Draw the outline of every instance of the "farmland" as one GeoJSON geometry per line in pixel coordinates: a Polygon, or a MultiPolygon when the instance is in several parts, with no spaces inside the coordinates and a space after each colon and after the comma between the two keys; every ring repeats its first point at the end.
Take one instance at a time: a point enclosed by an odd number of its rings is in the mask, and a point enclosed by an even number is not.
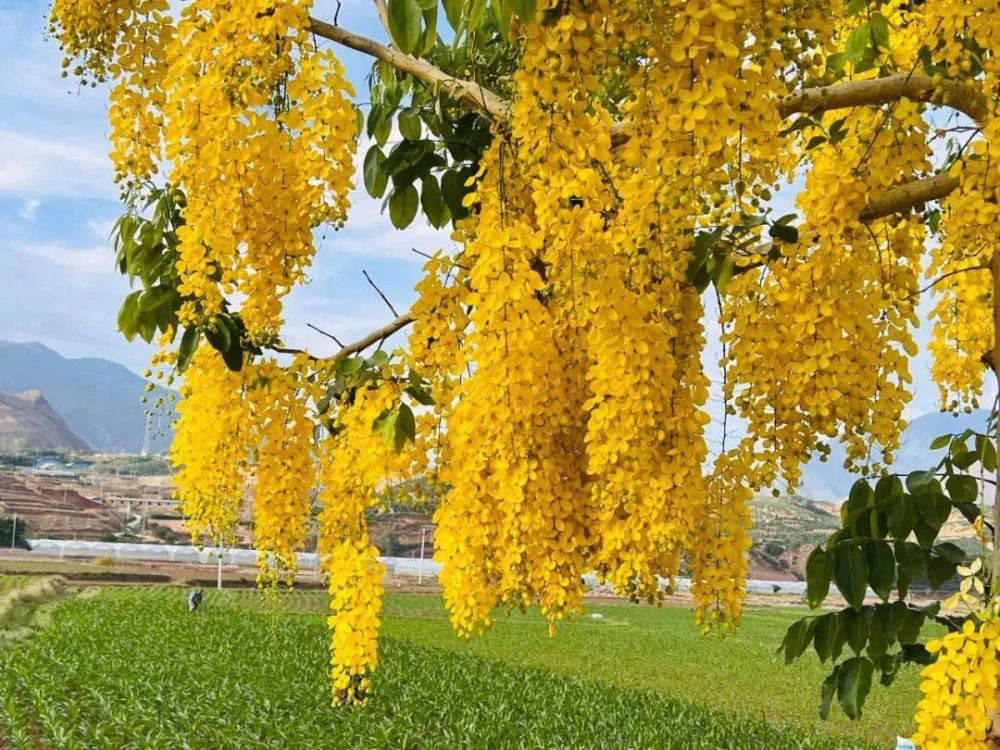
{"type": "Polygon", "coordinates": [[[385,635],[376,692],[369,708],[332,711],[329,707],[323,594],[293,592],[280,615],[264,614],[255,592],[210,593],[205,608],[194,616],[187,614],[180,589],[108,590],[93,599],[72,599],[59,606],[48,626],[26,641],[0,651],[0,746],[7,748],[162,748],[195,747],[346,748],[488,747],[843,748],[884,746],[895,731],[906,730],[916,675],[906,674],[891,691],[877,691],[861,725],[839,719],[820,725],[814,714],[821,665],[800,663],[786,669],[771,657],[792,612],[776,610],[751,612],[740,635],[722,643],[695,635],[686,610],[597,605],[587,611],[597,615],[563,627],[552,640],[536,615],[501,617],[491,633],[465,644],[451,635],[438,598],[392,594],[386,604],[385,635]]]}

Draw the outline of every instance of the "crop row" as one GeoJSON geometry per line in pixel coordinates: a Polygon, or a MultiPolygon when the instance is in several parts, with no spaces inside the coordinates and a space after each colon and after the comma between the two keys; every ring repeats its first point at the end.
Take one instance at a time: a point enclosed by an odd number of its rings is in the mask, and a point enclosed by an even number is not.
{"type": "Polygon", "coordinates": [[[23,645],[0,652],[0,745],[17,750],[46,746],[64,750],[118,748],[436,748],[844,748],[832,739],[781,731],[762,721],[732,718],[644,692],[632,691],[388,638],[384,640],[376,692],[366,709],[331,710],[329,702],[325,624],[320,616],[271,616],[254,612],[240,594],[214,599],[215,605],[193,615],[184,611],[182,592],[116,590],[90,600],[70,601],[59,608],[51,626],[23,645]]]}

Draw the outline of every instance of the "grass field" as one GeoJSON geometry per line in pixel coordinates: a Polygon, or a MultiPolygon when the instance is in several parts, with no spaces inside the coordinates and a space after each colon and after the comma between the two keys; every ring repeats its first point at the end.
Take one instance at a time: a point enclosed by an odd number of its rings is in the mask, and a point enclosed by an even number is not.
{"type": "Polygon", "coordinates": [[[282,615],[265,615],[254,592],[209,593],[205,608],[194,617],[186,613],[181,589],[120,589],[61,604],[51,625],[20,645],[0,651],[0,746],[7,748],[343,748],[844,748],[891,747],[891,738],[908,727],[916,674],[906,674],[890,691],[878,689],[862,723],[819,722],[815,710],[823,667],[805,661],[787,668],[771,656],[794,612],[778,609],[750,612],[740,635],[722,642],[695,635],[687,610],[603,605],[588,608],[602,619],[585,618],[561,628],[551,640],[537,615],[503,617],[488,635],[465,644],[452,635],[437,597],[393,594],[387,600],[382,656],[373,703],[366,709],[330,710],[326,671],[325,598],[320,594],[293,592],[282,615]]]}
{"type": "Polygon", "coordinates": [[[4,575],[0,574],[0,596],[13,590],[26,585],[32,581],[32,577],[27,575],[4,575]]]}

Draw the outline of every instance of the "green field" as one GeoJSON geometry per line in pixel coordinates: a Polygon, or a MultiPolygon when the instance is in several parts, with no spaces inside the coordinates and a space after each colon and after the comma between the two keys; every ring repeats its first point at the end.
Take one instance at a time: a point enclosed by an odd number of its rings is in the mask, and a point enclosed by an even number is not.
{"type": "Polygon", "coordinates": [[[263,614],[255,592],[209,593],[204,609],[192,617],[180,589],[107,589],[96,598],[69,600],[58,608],[51,623],[27,641],[0,650],[0,748],[258,748],[844,748],[889,746],[896,732],[905,732],[916,689],[916,673],[905,674],[891,690],[878,689],[862,723],[854,724],[840,718],[822,724],[815,715],[822,666],[806,660],[787,668],[771,656],[794,612],[775,609],[750,612],[740,635],[721,642],[696,636],[686,609],[599,605],[587,609],[602,619],[585,618],[565,626],[551,640],[537,615],[502,617],[490,634],[463,644],[451,633],[437,597],[396,594],[388,597],[377,690],[368,709],[331,710],[326,674],[325,598],[317,593],[293,592],[282,615],[263,614]]]}
{"type": "Polygon", "coordinates": [[[17,588],[24,586],[31,582],[32,577],[25,575],[4,575],[0,574],[0,596],[10,592],[17,588]]]}

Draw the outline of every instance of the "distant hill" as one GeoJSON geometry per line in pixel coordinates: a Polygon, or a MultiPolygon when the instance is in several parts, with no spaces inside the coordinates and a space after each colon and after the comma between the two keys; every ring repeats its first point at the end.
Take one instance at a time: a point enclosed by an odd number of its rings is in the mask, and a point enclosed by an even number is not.
{"type": "MultiPolygon", "coordinates": [[[[145,405],[140,402],[146,380],[119,364],[99,358],[68,359],[39,343],[16,343],[0,341],[0,391],[15,393],[37,389],[77,436],[98,451],[121,451],[137,453],[142,449],[146,422],[145,405]]],[[[171,435],[168,424],[157,430],[158,418],[154,415],[153,422],[154,430],[150,448],[152,452],[163,452],[169,445],[171,435]]],[[[167,392],[161,390],[151,394],[150,402],[167,392]]]]}
{"type": "Polygon", "coordinates": [[[39,391],[32,390],[18,394],[0,392],[0,450],[71,451],[90,452],[88,444],[76,435],[57,412],[52,408],[39,391]]]}
{"type": "MultiPolygon", "coordinates": [[[[989,412],[985,410],[974,410],[970,414],[930,413],[912,420],[903,433],[900,450],[896,454],[893,466],[894,471],[904,473],[931,467],[942,455],[942,451],[931,451],[929,445],[937,435],[960,432],[968,428],[984,433],[989,412]]],[[[804,467],[803,480],[798,492],[808,497],[821,500],[845,499],[857,477],[843,469],[844,453],[841,447],[833,444],[829,460],[824,463],[814,459],[804,467]]]]}

